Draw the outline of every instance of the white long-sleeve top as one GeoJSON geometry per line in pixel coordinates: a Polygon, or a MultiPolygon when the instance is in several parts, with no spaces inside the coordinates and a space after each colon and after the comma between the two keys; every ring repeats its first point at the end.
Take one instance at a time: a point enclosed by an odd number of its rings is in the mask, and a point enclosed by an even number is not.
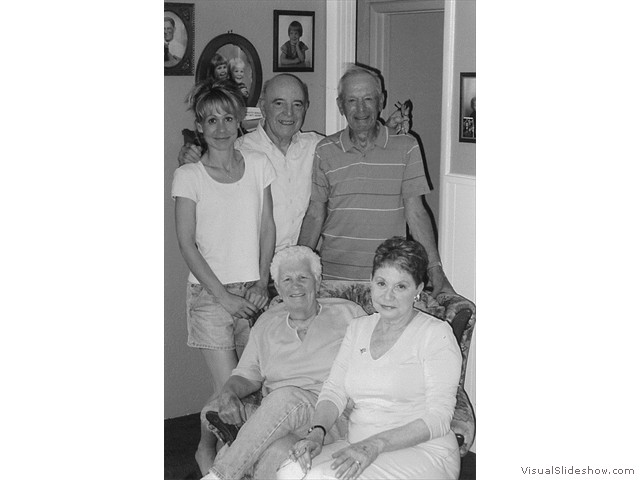
{"type": "Polygon", "coordinates": [[[456,395],[461,369],[461,354],[450,325],[446,322],[420,312],[408,325],[395,344],[381,357],[374,360],[370,353],[370,344],[373,331],[380,318],[378,313],[353,320],[350,324],[329,376],[317,401],[330,400],[343,412],[349,397],[356,404],[349,421],[349,442],[354,443],[381,432],[405,425],[415,419],[423,419],[431,434],[430,443],[448,434],[456,402],[456,395]]]}

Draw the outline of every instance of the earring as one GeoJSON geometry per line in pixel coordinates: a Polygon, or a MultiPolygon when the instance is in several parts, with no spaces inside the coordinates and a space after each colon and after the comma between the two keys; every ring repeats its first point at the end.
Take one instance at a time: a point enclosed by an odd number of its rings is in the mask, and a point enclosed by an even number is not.
{"type": "Polygon", "coordinates": [[[419,292],[414,298],[415,303],[416,302],[419,301],[420,297],[420,296],[419,292]]]}

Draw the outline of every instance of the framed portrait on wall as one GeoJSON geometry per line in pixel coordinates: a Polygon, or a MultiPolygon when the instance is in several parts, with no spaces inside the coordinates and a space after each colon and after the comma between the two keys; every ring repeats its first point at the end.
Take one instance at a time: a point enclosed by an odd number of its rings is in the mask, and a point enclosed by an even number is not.
{"type": "Polygon", "coordinates": [[[194,5],[182,3],[164,3],[164,64],[165,76],[170,75],[192,75],[194,71],[194,5]]]}
{"type": "Polygon", "coordinates": [[[236,82],[249,107],[256,107],[262,87],[262,65],[256,49],[245,37],[232,33],[227,33],[215,37],[206,45],[198,61],[196,69],[196,83],[211,78],[218,80],[229,78],[236,82]]]}
{"type": "Polygon", "coordinates": [[[476,119],[476,72],[465,72],[460,74],[460,105],[459,142],[465,142],[476,143],[477,124],[476,119]]]}
{"type": "Polygon", "coordinates": [[[315,45],[315,12],[308,11],[274,10],[273,55],[273,72],[314,72],[315,45]]]}

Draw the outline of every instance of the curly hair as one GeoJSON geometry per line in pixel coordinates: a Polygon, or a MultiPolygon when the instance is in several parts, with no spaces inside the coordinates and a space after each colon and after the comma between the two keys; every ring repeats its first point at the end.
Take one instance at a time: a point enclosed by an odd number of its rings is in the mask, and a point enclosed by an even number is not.
{"type": "Polygon", "coordinates": [[[322,273],[322,268],[320,258],[313,250],[308,247],[299,245],[293,245],[284,248],[274,255],[272,261],[270,268],[271,276],[276,283],[278,282],[279,278],[280,267],[283,262],[293,260],[303,261],[308,260],[310,265],[311,271],[315,278],[317,283],[317,287],[319,287],[322,273]]]}
{"type": "Polygon", "coordinates": [[[238,58],[233,58],[229,60],[228,65],[229,70],[232,72],[234,71],[236,67],[243,69],[245,68],[245,63],[241,58],[237,57],[238,58]]]}
{"type": "Polygon", "coordinates": [[[375,251],[373,263],[372,276],[374,276],[376,271],[383,266],[392,266],[400,270],[407,272],[414,279],[416,286],[425,280],[427,274],[428,258],[426,251],[422,245],[418,242],[396,236],[384,241],[375,251]]]}
{"type": "Polygon", "coordinates": [[[227,65],[228,63],[227,59],[223,56],[217,53],[215,53],[211,60],[211,64],[214,68],[221,65],[227,65]]]}

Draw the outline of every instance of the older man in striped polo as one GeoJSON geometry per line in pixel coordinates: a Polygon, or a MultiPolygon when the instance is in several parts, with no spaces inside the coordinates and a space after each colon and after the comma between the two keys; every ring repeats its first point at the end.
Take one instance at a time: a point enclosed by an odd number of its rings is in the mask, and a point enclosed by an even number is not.
{"type": "Polygon", "coordinates": [[[431,294],[434,298],[440,293],[455,293],[443,271],[429,215],[422,202],[422,196],[430,192],[425,173],[420,148],[415,138],[409,135],[397,135],[379,122],[378,117],[384,106],[384,96],[380,77],[373,71],[353,64],[346,70],[339,83],[337,103],[340,111],[347,119],[348,127],[320,141],[316,147],[311,198],[303,223],[298,243],[316,249],[321,238],[320,252],[323,263],[323,284],[338,287],[343,283],[369,282],[374,251],[381,242],[395,235],[405,236],[407,223],[413,238],[425,246],[429,259],[429,275],[433,290],[431,294]]]}

